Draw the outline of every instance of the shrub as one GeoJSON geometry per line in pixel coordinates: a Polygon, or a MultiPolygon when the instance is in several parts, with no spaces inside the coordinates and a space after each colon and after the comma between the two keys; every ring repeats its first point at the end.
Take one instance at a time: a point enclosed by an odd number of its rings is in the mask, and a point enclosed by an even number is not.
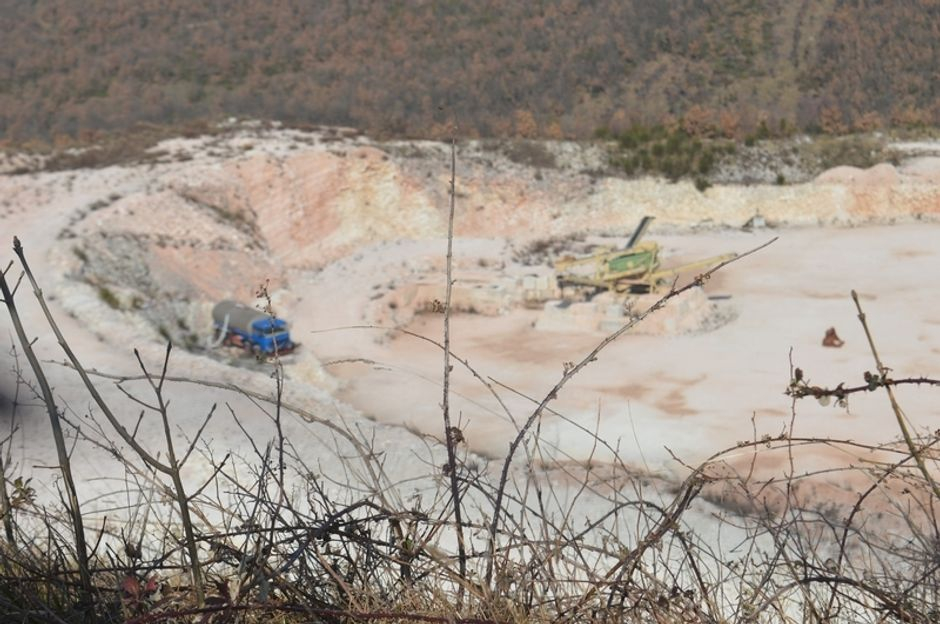
{"type": "Polygon", "coordinates": [[[557,161],[555,156],[544,142],[528,140],[511,140],[501,143],[501,152],[513,162],[535,168],[548,169],[557,169],[557,161]]]}
{"type": "Polygon", "coordinates": [[[700,157],[698,161],[697,168],[697,173],[704,175],[708,174],[712,169],[715,163],[715,158],[714,153],[710,150],[706,150],[700,157]]]}
{"type": "Polygon", "coordinates": [[[97,290],[99,298],[110,307],[113,309],[121,309],[121,304],[118,298],[110,289],[105,286],[99,286],[97,290]]]}

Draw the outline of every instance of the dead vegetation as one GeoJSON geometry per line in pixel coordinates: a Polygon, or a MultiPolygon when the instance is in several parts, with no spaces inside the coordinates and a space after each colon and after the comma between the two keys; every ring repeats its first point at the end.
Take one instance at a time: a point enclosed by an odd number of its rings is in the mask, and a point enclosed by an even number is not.
{"type": "MultiPolygon", "coordinates": [[[[940,616],[940,565],[937,561],[937,435],[911,431],[891,389],[901,383],[940,384],[933,379],[894,380],[868,333],[875,364],[864,388],[811,386],[801,369],[793,367],[789,388],[794,401],[790,428],[773,437],[754,435],[688,469],[686,479],[669,489],[654,487],[623,461],[610,443],[583,427],[595,450],[615,460],[577,467],[552,457],[550,443],[540,437],[541,418],[570,381],[593,363],[606,346],[735,259],[718,265],[681,288],[674,288],[580,358],[565,363],[557,383],[524,414],[513,414],[499,396],[507,389],[450,350],[446,332],[441,348],[444,384],[442,442],[416,441],[413,457],[424,466],[421,477],[403,480],[386,469],[386,453],[367,430],[285,401],[283,367],[274,359],[268,395],[209,380],[173,377],[170,345],[161,362],[147,362],[135,352],[140,374],[119,377],[86,371],[55,322],[19,241],[14,242],[16,258],[0,275],[0,293],[17,330],[14,413],[25,395],[35,395],[47,411],[54,433],[107,451],[126,475],[127,519],[121,523],[92,522],[71,484],[83,467],[69,465],[69,447],[59,444],[59,470],[66,494],[57,505],[37,500],[8,453],[15,430],[0,440],[4,540],[0,544],[0,610],[19,622],[287,622],[409,621],[483,623],[510,622],[933,622],[940,616]],[[799,398],[847,400],[849,394],[880,390],[888,393],[904,441],[867,446],[854,441],[798,437],[794,432],[799,398]],[[506,455],[489,466],[467,451],[460,421],[449,416],[447,380],[453,365],[468,369],[495,398],[517,428],[506,455]],[[95,408],[84,421],[72,417],[43,386],[45,364],[30,354],[36,329],[21,322],[16,309],[20,286],[31,287],[75,374],[79,376],[95,408]],[[805,496],[823,474],[800,468],[800,458],[831,447],[868,458],[849,467],[826,469],[847,483],[868,482],[843,501],[805,496]],[[217,389],[220,401],[187,436],[178,430],[169,400],[177,382],[217,389]],[[163,424],[164,437],[156,447],[116,415],[97,387],[110,382],[163,424]],[[202,431],[211,418],[225,418],[245,433],[250,455],[243,457],[200,444],[202,431]],[[284,422],[298,417],[332,445],[332,456],[311,462],[302,440],[285,437],[284,422]],[[212,468],[202,483],[184,482],[182,468],[197,457],[212,468]],[[247,418],[268,419],[270,439],[251,439],[243,425],[247,418]],[[692,519],[705,500],[717,501],[712,530],[692,519]],[[239,413],[223,404],[231,393],[251,399],[258,413],[239,413]],[[783,457],[783,474],[767,477],[755,468],[768,456],[783,457]]],[[[440,311],[450,314],[449,295],[440,311]]]]}
{"type": "Polygon", "coordinates": [[[585,241],[585,235],[577,233],[571,233],[566,235],[552,236],[535,239],[514,250],[513,260],[527,266],[541,266],[552,263],[564,255],[570,255],[580,253],[587,253],[591,248],[585,241]]]}

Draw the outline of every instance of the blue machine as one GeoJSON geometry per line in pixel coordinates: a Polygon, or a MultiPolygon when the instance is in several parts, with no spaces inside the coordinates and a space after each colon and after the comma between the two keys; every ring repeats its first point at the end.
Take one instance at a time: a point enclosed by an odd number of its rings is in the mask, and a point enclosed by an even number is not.
{"type": "Polygon", "coordinates": [[[285,321],[243,304],[233,301],[228,300],[218,303],[213,309],[213,320],[222,344],[237,346],[257,354],[285,354],[296,348],[296,344],[291,340],[288,325],[285,321]]]}

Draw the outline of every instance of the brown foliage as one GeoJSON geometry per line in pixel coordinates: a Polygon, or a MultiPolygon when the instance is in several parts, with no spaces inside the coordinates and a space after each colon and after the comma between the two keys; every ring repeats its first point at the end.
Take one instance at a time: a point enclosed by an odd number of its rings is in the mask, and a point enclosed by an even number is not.
{"type": "Polygon", "coordinates": [[[0,137],[22,141],[39,137],[49,142],[56,135],[76,138],[84,131],[120,131],[140,122],[170,124],[235,115],[304,123],[353,125],[378,135],[434,135],[443,125],[456,121],[462,136],[588,136],[602,125],[621,130],[636,122],[656,123],[665,112],[683,121],[694,134],[718,131],[728,137],[756,131],[759,111],[770,111],[773,119],[797,119],[810,126],[822,126],[818,102],[834,102],[844,114],[843,124],[874,112],[891,123],[920,124],[924,116],[910,111],[932,111],[940,94],[933,72],[939,64],[937,0],[915,0],[902,6],[863,5],[845,0],[818,6],[774,0],[729,0],[718,7],[697,0],[572,2],[552,0],[537,3],[461,2],[367,2],[363,0],[323,0],[314,5],[298,0],[239,3],[236,10],[221,0],[197,3],[174,0],[117,0],[107,4],[60,0],[53,9],[45,3],[12,3],[0,16],[0,137]]]}
{"type": "Polygon", "coordinates": [[[930,115],[927,111],[913,106],[905,106],[894,111],[891,117],[893,125],[909,128],[923,127],[929,124],[931,120],[930,115]]]}
{"type": "Polygon", "coordinates": [[[515,129],[516,135],[525,138],[535,138],[538,132],[538,125],[531,111],[525,110],[517,110],[514,115],[515,129]]]}
{"type": "Polygon", "coordinates": [[[691,136],[698,137],[712,137],[715,133],[715,115],[713,111],[697,104],[691,107],[685,114],[681,122],[681,126],[685,132],[691,136]]]}
{"type": "Polygon", "coordinates": [[[870,111],[856,117],[853,121],[852,126],[853,130],[861,132],[871,132],[879,129],[884,126],[884,120],[880,114],[874,111],[870,111]]]}
{"type": "Polygon", "coordinates": [[[843,119],[843,112],[834,106],[829,106],[822,109],[819,122],[822,131],[828,134],[844,134],[848,129],[843,119]]]}
{"type": "Polygon", "coordinates": [[[731,110],[723,110],[719,116],[719,126],[723,137],[730,139],[739,138],[740,126],[740,118],[738,114],[731,110]]]}

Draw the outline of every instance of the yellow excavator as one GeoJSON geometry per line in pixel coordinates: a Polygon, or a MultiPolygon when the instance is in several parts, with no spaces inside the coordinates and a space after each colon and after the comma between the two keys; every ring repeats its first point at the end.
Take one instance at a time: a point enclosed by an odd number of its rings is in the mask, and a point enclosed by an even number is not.
{"type": "Polygon", "coordinates": [[[735,257],[734,253],[717,256],[669,268],[661,268],[659,258],[660,246],[654,242],[640,240],[655,217],[644,216],[624,248],[615,250],[600,248],[590,255],[582,257],[567,256],[556,261],[554,265],[559,288],[564,293],[572,288],[588,298],[600,292],[609,291],[620,293],[650,293],[672,283],[679,274],[693,270],[712,266],[735,257]]]}

